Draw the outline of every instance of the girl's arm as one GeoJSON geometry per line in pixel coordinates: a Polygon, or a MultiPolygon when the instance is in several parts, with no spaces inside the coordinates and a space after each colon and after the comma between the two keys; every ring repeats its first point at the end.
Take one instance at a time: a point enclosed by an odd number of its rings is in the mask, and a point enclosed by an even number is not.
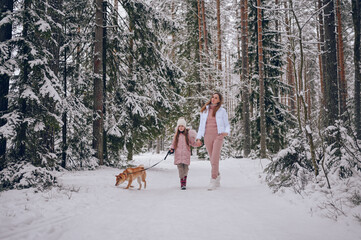
{"type": "Polygon", "coordinates": [[[174,152],[175,146],[175,137],[174,135],[172,142],[171,147],[170,145],[170,150],[172,150],[172,148],[174,152]]]}

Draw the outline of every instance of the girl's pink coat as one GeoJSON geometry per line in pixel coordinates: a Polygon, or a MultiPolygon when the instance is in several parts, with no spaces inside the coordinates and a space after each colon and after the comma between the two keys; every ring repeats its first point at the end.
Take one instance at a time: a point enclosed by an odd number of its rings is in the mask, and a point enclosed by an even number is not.
{"type": "MultiPolygon", "coordinates": [[[[173,149],[175,149],[174,154],[175,154],[174,159],[174,164],[177,165],[182,163],[188,165],[190,165],[190,155],[191,157],[190,147],[188,147],[186,141],[185,136],[184,134],[180,134],[179,136],[177,148],[174,148],[175,141],[175,137],[174,136],[173,141],[171,147],[173,149]]],[[[197,133],[193,130],[189,130],[188,134],[189,142],[190,146],[197,147],[196,142],[195,143],[197,133]]]]}

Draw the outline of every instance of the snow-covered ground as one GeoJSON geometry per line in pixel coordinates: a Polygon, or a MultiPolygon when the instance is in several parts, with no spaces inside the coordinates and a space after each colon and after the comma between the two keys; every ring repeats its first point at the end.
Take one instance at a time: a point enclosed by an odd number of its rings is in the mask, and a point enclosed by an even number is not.
{"type": "MultiPolygon", "coordinates": [[[[214,191],[206,191],[210,175],[210,165],[208,161],[192,160],[188,177],[187,191],[180,190],[177,170],[173,163],[172,155],[155,167],[147,171],[147,189],[139,191],[135,189],[125,190],[125,184],[115,187],[115,175],[121,171],[115,168],[103,167],[94,171],[70,172],[60,173],[59,180],[63,188],[54,188],[45,192],[34,193],[34,189],[8,191],[0,193],[0,239],[73,240],[87,239],[162,240],[238,239],[249,240],[303,240],[307,239],[330,240],[354,240],[361,239],[361,225],[351,216],[339,218],[337,222],[323,216],[311,199],[292,193],[284,193],[274,194],[262,180],[262,168],[266,163],[259,160],[241,159],[229,159],[221,161],[220,167],[222,176],[221,187],[214,191]]],[[[135,163],[150,166],[163,158],[165,154],[145,154],[136,157],[135,163]]]]}

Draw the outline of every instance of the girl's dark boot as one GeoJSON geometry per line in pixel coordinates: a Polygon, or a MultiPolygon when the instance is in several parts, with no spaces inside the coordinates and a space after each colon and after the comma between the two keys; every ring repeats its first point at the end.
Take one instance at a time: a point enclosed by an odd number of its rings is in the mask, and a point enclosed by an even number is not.
{"type": "Polygon", "coordinates": [[[187,177],[186,175],[183,179],[183,183],[181,187],[182,190],[186,190],[186,187],[187,177]]]}
{"type": "Polygon", "coordinates": [[[187,176],[185,176],[185,177],[180,179],[181,184],[181,188],[182,190],[186,190],[186,180],[187,176]]]}

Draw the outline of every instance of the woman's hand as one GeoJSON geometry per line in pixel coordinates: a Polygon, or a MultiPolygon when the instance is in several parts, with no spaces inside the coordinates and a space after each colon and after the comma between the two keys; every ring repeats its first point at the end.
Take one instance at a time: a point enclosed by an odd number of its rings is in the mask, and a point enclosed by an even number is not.
{"type": "Polygon", "coordinates": [[[202,145],[202,143],[200,139],[197,139],[196,141],[197,147],[201,147],[202,145]]]}
{"type": "Polygon", "coordinates": [[[223,137],[229,136],[228,135],[228,133],[222,133],[223,137]]]}

